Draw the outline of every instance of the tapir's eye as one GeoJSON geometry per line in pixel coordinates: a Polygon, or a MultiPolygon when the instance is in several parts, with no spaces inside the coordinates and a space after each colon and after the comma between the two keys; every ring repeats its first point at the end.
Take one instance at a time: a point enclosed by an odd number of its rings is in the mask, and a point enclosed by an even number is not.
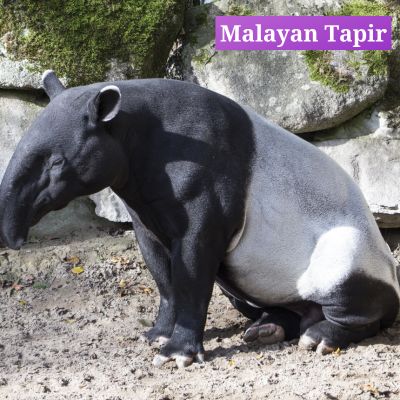
{"type": "Polygon", "coordinates": [[[60,166],[63,165],[64,161],[64,159],[60,157],[61,158],[55,158],[50,161],[50,168],[55,168],[60,166]]]}

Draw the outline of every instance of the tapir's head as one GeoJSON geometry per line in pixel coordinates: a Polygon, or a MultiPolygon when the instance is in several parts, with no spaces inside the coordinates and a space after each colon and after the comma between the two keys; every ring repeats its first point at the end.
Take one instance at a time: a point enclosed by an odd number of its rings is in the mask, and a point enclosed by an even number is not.
{"type": "Polygon", "coordinates": [[[120,187],[126,179],[127,159],[121,144],[113,135],[113,125],[117,124],[121,101],[120,89],[113,85],[95,85],[66,89],[52,71],[47,71],[43,76],[43,86],[51,101],[34,122],[17,147],[7,168],[0,186],[0,239],[12,249],[19,249],[26,239],[30,227],[36,223],[47,213],[64,207],[73,199],[80,196],[94,193],[109,186],[120,187]]]}

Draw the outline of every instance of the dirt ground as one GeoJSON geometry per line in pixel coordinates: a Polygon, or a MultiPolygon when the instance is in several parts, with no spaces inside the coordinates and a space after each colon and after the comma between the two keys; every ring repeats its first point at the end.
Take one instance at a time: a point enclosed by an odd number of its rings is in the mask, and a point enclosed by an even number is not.
{"type": "Polygon", "coordinates": [[[135,244],[132,232],[93,229],[66,238],[30,243],[18,252],[0,248],[0,399],[101,399],[113,400],[132,399],[289,399],[400,399],[400,321],[377,337],[332,355],[320,356],[299,350],[295,342],[271,346],[252,346],[242,343],[242,333],[249,322],[235,311],[216,287],[210,307],[205,335],[206,363],[193,365],[184,370],[178,369],[171,363],[158,370],[150,364],[158,349],[141,340],[141,333],[148,329],[156,312],[158,297],[155,286],[135,244]]]}

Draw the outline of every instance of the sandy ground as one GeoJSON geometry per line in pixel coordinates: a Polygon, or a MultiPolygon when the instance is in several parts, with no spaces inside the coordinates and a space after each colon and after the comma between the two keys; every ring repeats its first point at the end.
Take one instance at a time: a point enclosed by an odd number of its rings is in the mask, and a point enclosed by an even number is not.
{"type": "Polygon", "coordinates": [[[319,399],[400,399],[400,321],[377,337],[333,355],[323,356],[300,351],[294,342],[271,346],[252,346],[242,343],[242,333],[249,322],[235,311],[216,287],[210,307],[205,335],[206,363],[193,365],[184,370],[177,369],[171,362],[159,370],[150,364],[158,349],[142,341],[141,336],[155,316],[158,300],[155,286],[134,242],[132,232],[93,230],[77,235],[29,244],[18,252],[0,248],[0,399],[106,399],[110,400],[129,399],[319,399]]]}

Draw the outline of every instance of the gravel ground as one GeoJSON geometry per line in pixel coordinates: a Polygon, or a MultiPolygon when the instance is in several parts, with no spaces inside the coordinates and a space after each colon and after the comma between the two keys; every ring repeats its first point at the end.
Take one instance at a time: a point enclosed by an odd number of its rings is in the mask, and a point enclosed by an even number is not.
{"type": "Polygon", "coordinates": [[[84,233],[70,235],[66,238],[30,243],[18,252],[0,248],[0,399],[22,400],[27,399],[158,399],[319,399],[400,399],[400,321],[377,337],[332,355],[322,356],[300,351],[294,342],[271,346],[251,346],[242,342],[242,334],[249,322],[237,313],[219,290],[215,289],[209,311],[205,336],[206,363],[193,365],[184,370],[178,369],[171,363],[158,370],[150,363],[158,350],[143,341],[140,336],[150,325],[156,313],[158,298],[155,286],[135,244],[132,232],[90,229],[84,233]]]}

